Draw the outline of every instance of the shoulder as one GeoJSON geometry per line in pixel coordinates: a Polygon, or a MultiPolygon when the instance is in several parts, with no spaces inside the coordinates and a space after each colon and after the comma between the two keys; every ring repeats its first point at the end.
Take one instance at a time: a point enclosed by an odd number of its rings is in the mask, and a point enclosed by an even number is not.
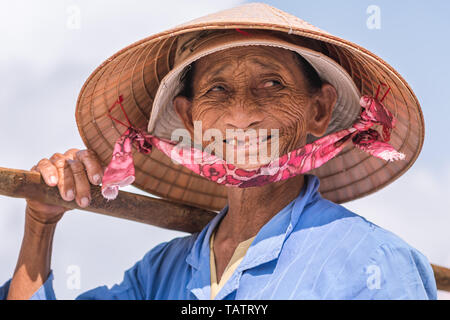
{"type": "Polygon", "coordinates": [[[298,233],[309,234],[309,238],[318,243],[320,238],[320,251],[324,253],[328,265],[338,267],[328,269],[331,273],[335,273],[337,281],[335,285],[336,289],[343,288],[349,292],[348,287],[345,283],[353,283],[355,291],[362,298],[402,299],[406,298],[419,299],[436,299],[436,286],[432,268],[426,257],[420,252],[398,236],[340,205],[324,199],[320,199],[308,206],[302,214],[298,224],[295,229],[298,233]]]}
{"type": "Polygon", "coordinates": [[[180,299],[185,298],[184,286],[187,282],[190,273],[188,264],[186,263],[186,259],[193,245],[198,234],[194,234],[188,236],[175,238],[169,241],[161,243],[146,253],[142,259],[136,263],[134,267],[130,270],[133,274],[133,278],[139,279],[139,286],[145,294],[145,299],[168,299],[169,297],[180,299]]]}
{"type": "Polygon", "coordinates": [[[178,298],[184,298],[183,283],[174,281],[178,278],[171,276],[175,274],[180,275],[186,275],[185,258],[197,235],[191,235],[191,236],[176,238],[170,241],[162,243],[158,245],[146,253],[142,259],[138,261],[130,268],[125,271],[122,282],[116,284],[109,288],[105,286],[101,286],[90,290],[78,296],[77,299],[87,300],[100,299],[167,299],[169,293],[173,294],[169,289],[174,288],[178,298]]]}
{"type": "Polygon", "coordinates": [[[176,263],[181,261],[184,263],[185,260],[193,246],[198,235],[198,233],[182,237],[178,237],[166,242],[161,243],[146,253],[142,261],[148,264],[154,265],[157,264],[165,264],[165,266],[172,265],[176,263]]]}
{"type": "Polygon", "coordinates": [[[326,231],[330,233],[339,232],[343,239],[343,244],[348,243],[355,245],[354,241],[358,241],[365,249],[378,248],[383,245],[388,245],[394,247],[409,249],[413,249],[410,245],[394,233],[379,226],[356,213],[353,212],[343,206],[322,198],[307,207],[299,220],[298,229],[305,229],[312,228],[326,231]],[[356,234],[360,237],[355,237],[356,234]]]}

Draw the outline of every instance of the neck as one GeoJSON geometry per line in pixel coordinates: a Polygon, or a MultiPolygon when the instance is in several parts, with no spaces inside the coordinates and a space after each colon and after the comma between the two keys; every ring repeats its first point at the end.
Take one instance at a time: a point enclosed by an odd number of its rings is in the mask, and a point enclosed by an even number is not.
{"type": "Polygon", "coordinates": [[[215,237],[218,241],[222,241],[226,240],[233,243],[239,243],[256,235],[261,228],[274,216],[282,209],[298,196],[304,184],[304,175],[298,175],[296,177],[283,181],[268,184],[260,187],[244,188],[239,188],[231,187],[227,188],[228,198],[228,212],[219,224],[215,237]]]}

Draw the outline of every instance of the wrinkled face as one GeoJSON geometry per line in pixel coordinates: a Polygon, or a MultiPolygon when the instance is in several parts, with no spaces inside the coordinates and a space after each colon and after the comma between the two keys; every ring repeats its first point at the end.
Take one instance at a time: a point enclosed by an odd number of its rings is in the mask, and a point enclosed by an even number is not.
{"type": "MultiPolygon", "coordinates": [[[[212,128],[219,130],[223,136],[223,152],[226,158],[227,147],[244,148],[247,156],[252,152],[251,145],[255,146],[249,136],[244,142],[238,138],[234,141],[226,140],[228,129],[254,129],[257,134],[256,143],[267,142],[269,154],[272,146],[271,129],[278,129],[279,136],[278,145],[280,156],[304,145],[308,132],[318,136],[324,133],[329,122],[337,94],[332,86],[326,85],[313,93],[298,61],[292,51],[279,48],[263,46],[247,46],[233,48],[211,54],[200,59],[195,63],[192,85],[193,101],[181,96],[174,99],[174,107],[189,131],[193,132],[193,121],[201,121],[203,132],[212,128]],[[267,140],[262,135],[260,129],[267,129],[267,140]]],[[[246,162],[237,166],[248,169],[259,166],[264,163],[252,164],[246,162]]],[[[204,147],[211,142],[203,141],[204,147]]]]}

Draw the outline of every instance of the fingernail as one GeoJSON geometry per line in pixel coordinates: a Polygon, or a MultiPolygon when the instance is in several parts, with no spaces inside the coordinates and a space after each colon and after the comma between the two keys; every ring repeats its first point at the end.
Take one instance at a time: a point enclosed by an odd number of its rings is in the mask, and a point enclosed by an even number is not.
{"type": "Polygon", "coordinates": [[[89,199],[87,197],[83,197],[81,200],[81,206],[83,207],[87,207],[89,204],[89,199]]]}
{"type": "Polygon", "coordinates": [[[51,176],[50,179],[50,183],[52,184],[56,184],[57,182],[57,178],[55,176],[51,176]]]}
{"type": "Polygon", "coordinates": [[[95,174],[93,177],[94,182],[97,184],[99,184],[101,180],[100,176],[99,174],[95,174]]]}
{"type": "Polygon", "coordinates": [[[74,196],[74,191],[71,189],[67,191],[66,196],[68,199],[73,200],[74,196]]]}

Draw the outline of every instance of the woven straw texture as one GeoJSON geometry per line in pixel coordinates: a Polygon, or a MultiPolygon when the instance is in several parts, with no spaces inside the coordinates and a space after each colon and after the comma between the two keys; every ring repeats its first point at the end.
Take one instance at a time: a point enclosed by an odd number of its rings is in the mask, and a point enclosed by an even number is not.
{"type": "MultiPolygon", "coordinates": [[[[362,95],[374,95],[380,82],[392,88],[383,103],[397,119],[396,127],[393,131],[390,143],[399,151],[406,155],[405,161],[388,162],[372,157],[350,145],[336,157],[321,167],[310,172],[321,178],[320,192],[326,198],[338,204],[365,196],[382,188],[401,176],[415,161],[422,147],[424,136],[424,124],[419,102],[406,82],[394,69],[381,59],[358,45],[331,35],[296,17],[265,4],[252,3],[203,17],[141,40],[123,49],[108,59],[95,70],[85,83],[79,95],[76,110],[76,121],[81,136],[87,148],[95,150],[104,166],[109,163],[115,142],[126,129],[114,122],[107,116],[108,108],[122,95],[124,99],[123,105],[132,123],[138,127],[146,129],[154,98],[160,82],[173,66],[178,35],[188,32],[239,28],[249,32],[253,29],[269,30],[296,43],[304,44],[331,57],[349,73],[362,95]]],[[[136,171],[136,179],[133,185],[154,195],[177,202],[213,210],[220,210],[226,203],[226,188],[206,179],[175,163],[154,147],[150,155],[141,154],[134,148],[134,159],[136,171]]],[[[113,112],[114,117],[121,119],[125,118],[118,107],[113,112]]]]}

